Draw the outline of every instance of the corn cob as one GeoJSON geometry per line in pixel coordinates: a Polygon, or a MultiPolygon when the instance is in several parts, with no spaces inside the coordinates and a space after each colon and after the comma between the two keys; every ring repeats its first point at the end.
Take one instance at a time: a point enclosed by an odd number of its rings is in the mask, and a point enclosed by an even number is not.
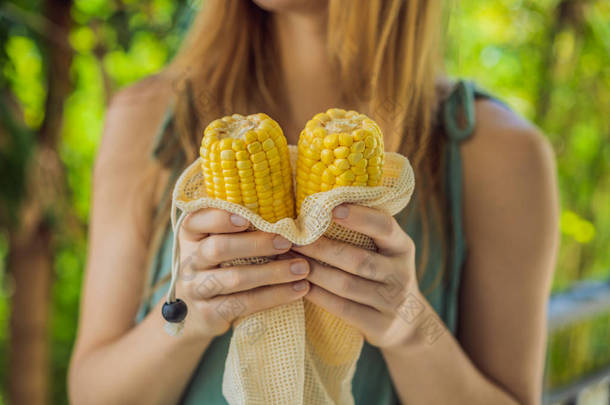
{"type": "Polygon", "coordinates": [[[297,215],[303,201],[308,195],[342,186],[376,186],[381,184],[382,172],[384,160],[384,147],[382,133],[378,125],[368,117],[355,111],[347,111],[334,108],[318,114],[308,121],[305,128],[300,135],[298,143],[296,187],[296,195],[297,215]]]}
{"type": "Polygon", "coordinates": [[[217,198],[245,206],[269,222],[275,222],[286,217],[294,217],[294,203],[292,189],[292,177],[287,142],[279,125],[267,115],[261,113],[247,116],[236,114],[212,121],[205,130],[200,150],[205,184],[208,197],[217,198]]]}
{"type": "MultiPolygon", "coordinates": [[[[377,186],[381,184],[384,159],[384,145],[381,131],[378,125],[368,117],[355,111],[347,111],[340,109],[330,109],[323,113],[316,114],[308,123],[299,136],[297,159],[296,194],[297,213],[306,197],[317,192],[322,192],[345,186],[377,186]]],[[[304,304],[308,340],[311,344],[321,363],[335,367],[344,367],[357,359],[361,346],[361,335],[357,330],[347,326],[343,321],[322,308],[306,300],[304,304]]],[[[346,241],[350,231],[333,222],[325,235],[330,238],[346,241]]],[[[325,367],[320,367],[317,372],[326,380],[332,378],[325,367]]]]}

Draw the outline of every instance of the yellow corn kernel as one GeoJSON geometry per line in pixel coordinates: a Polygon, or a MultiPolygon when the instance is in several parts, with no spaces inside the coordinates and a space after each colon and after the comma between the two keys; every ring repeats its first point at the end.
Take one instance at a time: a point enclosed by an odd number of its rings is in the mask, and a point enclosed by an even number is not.
{"type": "Polygon", "coordinates": [[[368,148],[375,148],[376,144],[376,140],[374,136],[370,135],[369,135],[364,138],[364,140],[365,146],[368,148]]]}
{"type": "Polygon", "coordinates": [[[336,159],[334,163],[335,166],[342,172],[349,169],[350,168],[350,164],[348,160],[346,159],[336,159]]]}
{"type": "Polygon", "coordinates": [[[327,109],[326,114],[333,119],[339,119],[344,117],[345,115],[345,110],[337,108],[333,108],[328,110],[327,109]]]}
{"type": "Polygon", "coordinates": [[[316,162],[311,168],[311,172],[317,174],[317,175],[321,175],[324,171],[326,169],[326,165],[325,164],[321,162],[316,162]]]}
{"type": "Polygon", "coordinates": [[[369,136],[369,133],[365,130],[361,129],[357,129],[357,130],[353,132],[354,141],[363,141],[368,134],[369,136]]]}
{"type": "Polygon", "coordinates": [[[260,160],[257,162],[253,163],[252,167],[255,172],[261,171],[269,168],[269,164],[267,160],[260,160]]]}
{"type": "Polygon", "coordinates": [[[247,116],[234,114],[211,122],[205,130],[200,149],[201,165],[208,197],[218,198],[242,205],[260,215],[266,220],[272,222],[288,217],[294,217],[294,207],[290,161],[286,140],[278,124],[265,114],[255,114],[247,116]]]}
{"type": "Polygon", "coordinates": [[[270,170],[267,168],[266,168],[258,171],[255,170],[254,173],[255,178],[264,178],[270,175],[270,170]]]}
{"type": "Polygon", "coordinates": [[[251,154],[250,159],[254,164],[261,162],[267,159],[266,154],[262,151],[258,152],[253,154],[251,154]]]}
{"type": "Polygon", "coordinates": [[[236,168],[236,162],[232,160],[224,160],[220,162],[220,165],[222,169],[231,169],[236,168]]]}
{"type": "Polygon", "coordinates": [[[238,175],[238,170],[234,168],[230,168],[232,169],[223,169],[222,171],[222,175],[225,177],[237,177],[238,175]]]}
{"type": "Polygon", "coordinates": [[[228,150],[232,150],[232,141],[234,141],[230,138],[224,138],[219,141],[219,149],[222,151],[228,150]]]}
{"type": "Polygon", "coordinates": [[[275,144],[273,140],[274,139],[268,138],[267,139],[263,141],[262,146],[263,150],[266,152],[270,150],[275,147],[275,144]]]}
{"type": "Polygon", "coordinates": [[[300,135],[297,149],[296,194],[297,214],[300,210],[300,206],[305,198],[312,193],[328,191],[341,186],[378,186],[381,182],[383,163],[383,142],[381,130],[375,122],[366,116],[352,110],[348,111],[334,108],[318,114],[307,123],[300,135]]]}
{"type": "Polygon", "coordinates": [[[279,163],[279,158],[280,160],[278,149],[274,147],[275,148],[269,149],[271,150],[266,151],[267,158],[270,159],[277,158],[279,163]]]}
{"type": "Polygon", "coordinates": [[[355,165],[351,167],[351,170],[357,175],[362,175],[367,174],[366,168],[355,165]]]}
{"type": "Polygon", "coordinates": [[[382,161],[381,157],[377,156],[374,157],[369,159],[368,164],[368,166],[380,166],[382,162],[382,161]]]}
{"type": "Polygon", "coordinates": [[[375,151],[374,149],[370,148],[365,148],[364,152],[363,153],[364,158],[368,160],[369,159],[372,157],[374,157],[375,151]]]}
{"type": "Polygon", "coordinates": [[[243,140],[241,139],[233,139],[232,148],[235,152],[243,151],[245,149],[245,145],[243,140]]]}
{"type": "Polygon", "coordinates": [[[350,152],[350,150],[348,147],[344,146],[340,146],[340,147],[335,148],[333,152],[336,158],[347,158],[350,152]]]}
{"type": "Polygon", "coordinates": [[[245,193],[247,191],[253,190],[256,188],[255,187],[252,176],[250,179],[246,178],[246,181],[241,180],[243,181],[239,184],[241,190],[245,193]]]}
{"type": "Polygon", "coordinates": [[[346,133],[342,133],[340,134],[339,135],[339,144],[346,147],[350,147],[353,143],[353,139],[351,134],[346,133]]]}
{"type": "Polygon", "coordinates": [[[276,122],[267,116],[260,123],[258,129],[263,130],[269,132],[275,131],[279,126],[276,122]]]}
{"type": "Polygon", "coordinates": [[[322,162],[326,164],[331,164],[334,160],[335,158],[333,150],[327,149],[325,149],[321,151],[320,157],[322,162]]]}
{"type": "Polygon", "coordinates": [[[330,116],[328,114],[324,113],[318,113],[312,118],[322,122],[326,122],[330,120],[330,116]]]}
{"type": "Polygon", "coordinates": [[[256,141],[249,144],[248,143],[247,149],[250,154],[254,154],[259,152],[262,151],[262,146],[260,142],[256,141]]]}
{"type": "Polygon", "coordinates": [[[240,191],[240,185],[238,184],[234,184],[229,183],[225,184],[225,189],[227,193],[232,192],[236,192],[240,191]]]}
{"type": "Polygon", "coordinates": [[[255,131],[249,130],[251,131],[246,132],[244,136],[244,140],[247,145],[248,145],[256,141],[257,141],[258,137],[257,133],[255,131]]]}
{"type": "Polygon", "coordinates": [[[336,176],[328,169],[326,169],[323,173],[321,177],[321,180],[326,183],[330,184],[334,184],[336,176]]]}
{"type": "Polygon", "coordinates": [[[336,148],[339,144],[338,135],[334,133],[330,134],[325,137],[323,142],[325,147],[328,149],[332,149],[336,148]]]}
{"type": "Polygon", "coordinates": [[[336,176],[340,175],[343,171],[338,168],[335,164],[332,164],[328,166],[329,171],[335,176],[336,176]]]}
{"type": "Polygon", "coordinates": [[[222,120],[218,119],[211,122],[208,126],[206,130],[211,130],[220,128],[224,128],[226,125],[222,120]]]}
{"type": "Polygon", "coordinates": [[[237,161],[245,161],[249,160],[249,152],[244,150],[240,150],[242,151],[237,151],[235,155],[237,161]]]}
{"type": "Polygon", "coordinates": [[[306,125],[306,129],[308,129],[312,130],[321,125],[321,122],[317,120],[313,119],[311,120],[309,120],[306,125]]]}
{"type": "Polygon", "coordinates": [[[318,149],[317,151],[314,149],[310,147],[306,147],[308,148],[304,148],[303,152],[305,156],[313,160],[318,160],[320,157],[320,152],[318,149]]]}
{"type": "Polygon", "coordinates": [[[360,153],[350,153],[347,158],[347,159],[351,165],[355,165],[363,159],[363,155],[360,153]]]}
{"type": "Polygon", "coordinates": [[[268,139],[271,139],[269,138],[269,134],[268,132],[264,130],[258,129],[256,132],[258,140],[262,143],[261,144],[268,139]]]}
{"type": "Polygon", "coordinates": [[[252,163],[248,160],[243,160],[245,161],[237,161],[236,165],[238,169],[248,169],[252,167],[252,163]]]}
{"type": "Polygon", "coordinates": [[[362,153],[365,149],[365,145],[364,141],[357,141],[353,143],[350,149],[351,149],[351,152],[356,153],[362,153]]]}
{"type": "Polygon", "coordinates": [[[352,183],[355,179],[355,175],[351,170],[347,170],[344,172],[336,179],[336,183],[344,186],[351,185],[352,183]]]}
{"type": "Polygon", "coordinates": [[[371,166],[367,168],[367,173],[370,175],[381,175],[381,168],[380,168],[377,166],[371,166]]]}

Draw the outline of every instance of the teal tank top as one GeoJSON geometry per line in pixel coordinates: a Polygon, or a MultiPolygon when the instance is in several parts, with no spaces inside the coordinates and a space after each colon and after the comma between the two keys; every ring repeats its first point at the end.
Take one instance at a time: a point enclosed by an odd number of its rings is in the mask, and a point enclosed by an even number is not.
{"type": "MultiPolygon", "coordinates": [[[[488,94],[477,88],[471,81],[458,81],[441,107],[439,121],[447,141],[444,158],[445,182],[447,201],[448,222],[440,228],[445,239],[444,244],[433,226],[429,226],[428,259],[419,281],[420,289],[451,333],[455,334],[457,326],[459,284],[467,248],[462,227],[462,165],[459,146],[461,142],[472,134],[475,125],[474,102],[476,98],[491,98],[488,94]],[[442,270],[442,255],[443,243],[447,253],[446,269],[442,270]],[[462,114],[463,126],[458,125],[458,114],[462,114]]],[[[203,354],[182,396],[180,404],[189,405],[199,404],[226,405],[221,389],[225,362],[232,334],[231,329],[224,334],[215,338],[203,354]]],[[[381,351],[365,341],[357,365],[352,384],[352,391],[356,404],[394,405],[400,402],[381,351]]],[[[155,284],[170,272],[172,231],[168,227],[152,265],[149,282],[155,284]]],[[[415,206],[416,192],[409,206],[394,217],[417,246],[421,246],[423,239],[422,220],[416,211],[410,212],[409,207],[415,206]]],[[[143,300],[135,322],[141,321],[155,304],[167,294],[168,281],[147,300],[143,300]]],[[[171,111],[160,130],[165,130],[171,119],[171,111]]],[[[421,249],[416,249],[416,264],[420,261],[421,249]]]]}

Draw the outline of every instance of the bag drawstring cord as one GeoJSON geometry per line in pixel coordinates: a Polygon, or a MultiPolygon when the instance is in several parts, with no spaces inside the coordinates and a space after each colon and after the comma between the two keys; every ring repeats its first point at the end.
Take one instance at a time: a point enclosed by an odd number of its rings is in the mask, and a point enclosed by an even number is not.
{"type": "Polygon", "coordinates": [[[171,215],[171,223],[173,232],[172,239],[172,252],[171,279],[165,302],[162,308],[162,315],[166,321],[164,329],[170,336],[177,336],[181,335],[183,329],[187,311],[186,302],[176,298],[176,283],[179,277],[180,267],[180,255],[179,234],[180,228],[186,217],[187,211],[182,211],[179,217],[176,219],[178,207],[176,207],[175,198],[172,198],[171,215]]]}

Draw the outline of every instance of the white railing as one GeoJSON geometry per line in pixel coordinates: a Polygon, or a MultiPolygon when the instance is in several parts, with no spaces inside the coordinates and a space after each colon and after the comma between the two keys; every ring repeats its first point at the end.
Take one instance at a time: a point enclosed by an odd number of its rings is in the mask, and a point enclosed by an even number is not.
{"type": "MultiPolygon", "coordinates": [[[[549,336],[555,331],[563,327],[590,319],[610,311],[610,280],[603,282],[585,282],[577,283],[567,291],[552,296],[549,302],[548,315],[548,326],[549,336]]],[[[610,365],[606,368],[585,376],[562,387],[544,393],[543,404],[582,405],[610,405],[610,365]]],[[[610,337],[607,338],[610,346],[610,337]]]]}

